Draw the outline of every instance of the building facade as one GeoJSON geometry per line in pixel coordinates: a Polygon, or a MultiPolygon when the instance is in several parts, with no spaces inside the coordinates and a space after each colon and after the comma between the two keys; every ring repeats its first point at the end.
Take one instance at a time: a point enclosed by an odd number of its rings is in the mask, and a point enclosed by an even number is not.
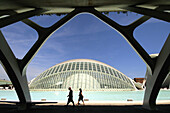
{"type": "Polygon", "coordinates": [[[64,62],[56,65],[48,69],[32,80],[30,84],[29,85],[30,89],[35,89],[33,90],[40,89],[49,89],[53,90],[58,89],[63,90],[69,88],[67,87],[72,87],[72,89],[77,90],[80,88],[84,90],[134,90],[136,89],[134,84],[131,79],[119,71],[112,67],[99,61],[87,59],[75,59],[73,60],[66,61],[64,62]]]}

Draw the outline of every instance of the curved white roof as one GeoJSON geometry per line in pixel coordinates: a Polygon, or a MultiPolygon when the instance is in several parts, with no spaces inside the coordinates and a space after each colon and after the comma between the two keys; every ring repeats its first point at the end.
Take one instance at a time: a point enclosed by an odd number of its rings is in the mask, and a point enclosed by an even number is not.
{"type": "Polygon", "coordinates": [[[59,65],[67,63],[76,62],[88,62],[95,63],[109,67],[121,73],[122,74],[124,73],[122,73],[118,70],[109,65],[99,61],[91,59],[71,59],[73,60],[68,60],[57,64],[49,68],[50,69],[59,65]]]}
{"type": "Polygon", "coordinates": [[[99,61],[94,60],[90,59],[73,59],[55,65],[41,73],[36,79],[34,79],[31,86],[29,87],[34,88],[47,88],[47,89],[51,87],[54,88],[66,88],[71,85],[75,86],[74,87],[78,88],[78,86],[82,86],[85,88],[84,84],[86,83],[88,88],[90,88],[89,86],[99,87],[98,88],[98,89],[103,88],[108,88],[115,89],[113,88],[119,89],[123,88],[128,89],[128,88],[133,89],[135,89],[135,87],[130,78],[129,78],[125,75],[119,71],[108,65],[99,61]],[[90,84],[94,82],[95,85],[92,84],[90,84]],[[48,81],[49,82],[44,82],[44,81],[48,81]],[[93,81],[93,82],[89,82],[89,81],[93,81]],[[63,84],[58,84],[61,83],[63,84]]]}

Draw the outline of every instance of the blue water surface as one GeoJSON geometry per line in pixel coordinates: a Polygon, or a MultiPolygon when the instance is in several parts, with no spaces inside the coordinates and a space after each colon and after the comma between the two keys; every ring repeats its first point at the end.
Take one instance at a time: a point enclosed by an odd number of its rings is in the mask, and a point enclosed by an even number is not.
{"type": "MultiPolygon", "coordinates": [[[[84,98],[85,99],[89,99],[89,101],[127,101],[127,99],[131,99],[135,101],[142,101],[144,97],[144,91],[140,91],[142,90],[138,91],[85,91],[83,92],[84,98]]],[[[30,92],[32,100],[35,100],[40,101],[42,99],[46,99],[46,101],[67,101],[67,96],[69,92],[67,91],[32,91],[30,92]]],[[[17,94],[16,94],[15,90],[0,90],[0,99],[5,98],[10,101],[11,100],[18,100],[17,94]]],[[[161,90],[159,93],[157,100],[170,100],[170,90],[161,90]]],[[[74,95],[73,99],[76,100],[78,99],[78,95],[79,93],[78,91],[74,91],[73,94],[74,95]]]]}

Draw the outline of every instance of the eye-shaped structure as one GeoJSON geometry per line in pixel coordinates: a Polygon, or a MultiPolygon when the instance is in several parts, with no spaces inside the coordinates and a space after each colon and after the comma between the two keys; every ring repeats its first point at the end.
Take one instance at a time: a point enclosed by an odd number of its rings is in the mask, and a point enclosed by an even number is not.
{"type": "Polygon", "coordinates": [[[95,60],[85,59],[73,59],[75,60],[71,60],[60,63],[48,69],[32,80],[29,86],[31,90],[32,89],[49,89],[53,90],[58,89],[63,90],[69,88],[67,87],[72,87],[72,89],[77,90],[80,88],[84,90],[134,90],[136,89],[134,84],[131,79],[119,71],[112,67],[104,63],[95,60]]]}

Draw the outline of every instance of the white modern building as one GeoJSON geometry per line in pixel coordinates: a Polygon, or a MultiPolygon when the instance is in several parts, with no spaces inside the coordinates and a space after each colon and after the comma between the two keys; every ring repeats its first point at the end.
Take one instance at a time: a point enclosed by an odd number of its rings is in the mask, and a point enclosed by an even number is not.
{"type": "Polygon", "coordinates": [[[72,89],[77,90],[80,88],[84,90],[134,90],[136,89],[132,80],[122,73],[114,68],[104,63],[95,60],[85,59],[73,59],[75,60],[71,60],[60,63],[46,70],[40,74],[40,75],[33,79],[29,86],[31,90],[32,89],[58,89],[67,89],[68,87],[72,87],[72,89]]]}

